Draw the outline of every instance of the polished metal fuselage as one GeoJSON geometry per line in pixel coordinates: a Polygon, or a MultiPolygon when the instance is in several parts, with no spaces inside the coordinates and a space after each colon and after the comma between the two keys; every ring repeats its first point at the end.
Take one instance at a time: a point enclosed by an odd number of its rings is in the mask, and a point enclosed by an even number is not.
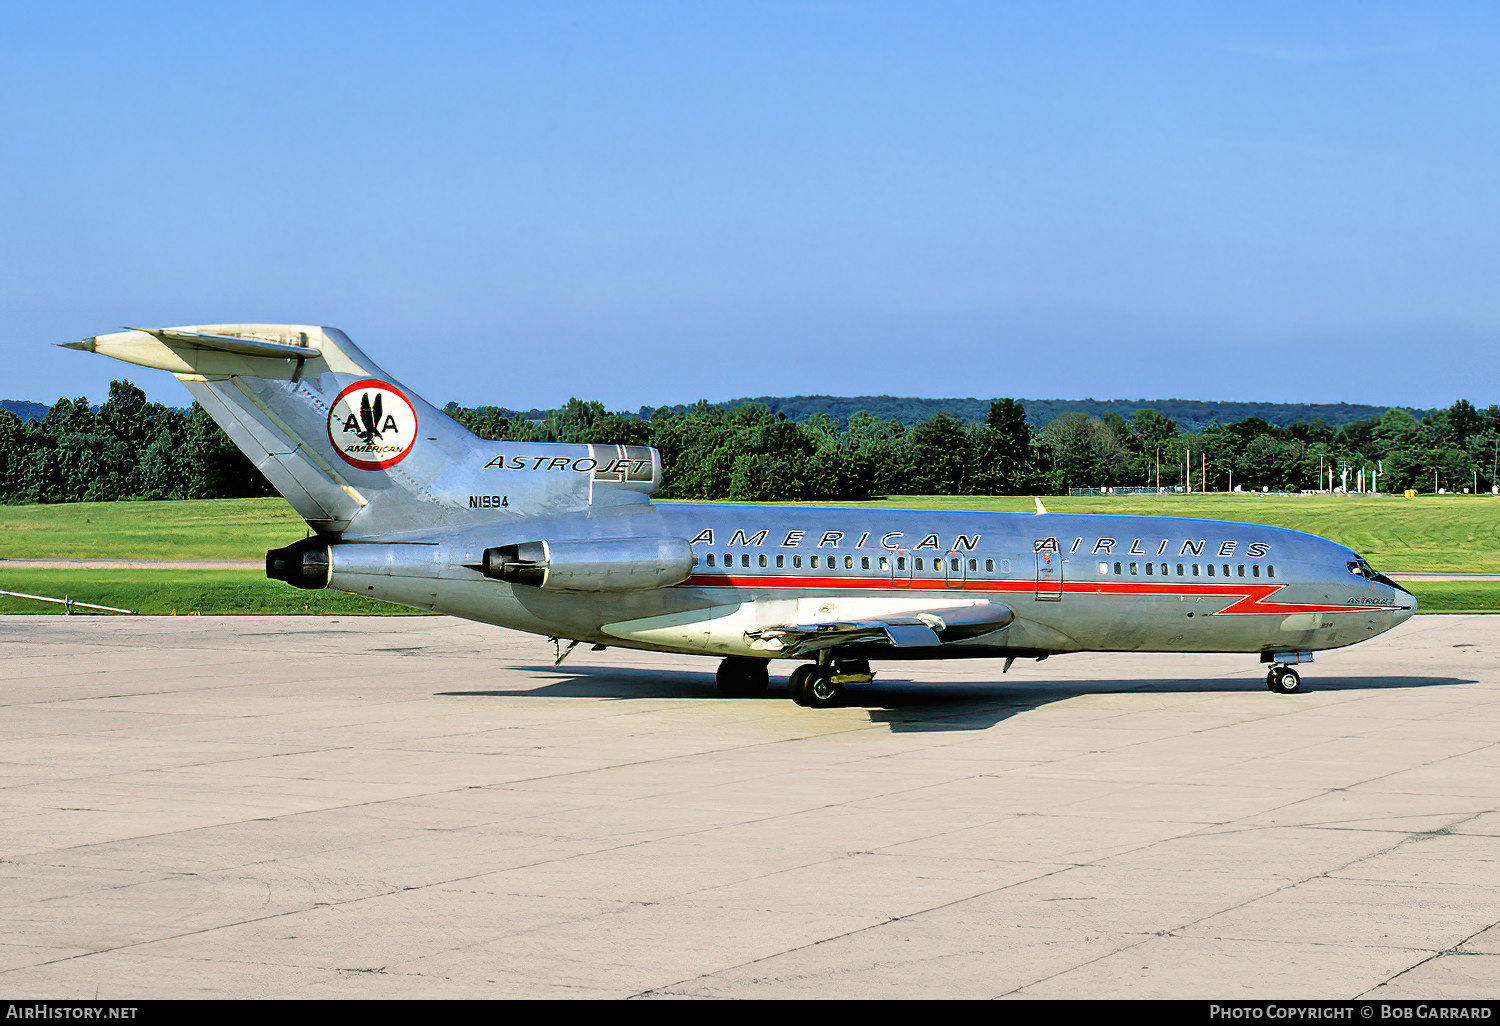
{"type": "Polygon", "coordinates": [[[1189,518],[669,503],[655,502],[598,514],[547,517],[423,535],[382,566],[364,566],[353,556],[374,546],[334,546],[330,585],[345,591],[554,637],[601,644],[688,653],[774,657],[781,653],[752,637],[752,631],[777,624],[856,620],[1001,602],[1016,615],[1002,630],[929,648],[895,649],[881,644],[848,649],[846,654],[882,658],[1042,655],[1075,651],[1291,652],[1336,648],[1367,640],[1407,619],[1416,601],[1402,589],[1352,573],[1348,565],[1360,557],[1344,546],[1303,532],[1255,524],[1189,518]],[[660,536],[690,539],[697,562],[691,577],[676,586],[636,592],[580,593],[503,584],[466,569],[486,547],[538,537],[558,539],[660,536]]]}

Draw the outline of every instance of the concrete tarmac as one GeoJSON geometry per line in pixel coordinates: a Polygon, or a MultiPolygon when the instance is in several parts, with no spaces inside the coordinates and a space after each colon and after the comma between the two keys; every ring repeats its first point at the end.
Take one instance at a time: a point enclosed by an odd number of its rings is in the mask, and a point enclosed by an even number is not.
{"type": "Polygon", "coordinates": [[[782,674],[766,699],[719,698],[711,660],[581,649],[557,669],[545,640],[445,618],[140,618],[1,616],[0,628],[0,991],[10,998],[287,997],[1495,997],[1500,974],[1500,617],[1428,616],[1305,668],[1306,694],[1274,696],[1251,656],[1074,655],[1018,665],[1002,678],[998,661],[887,664],[846,709],[802,710],[785,699],[782,674]]]}

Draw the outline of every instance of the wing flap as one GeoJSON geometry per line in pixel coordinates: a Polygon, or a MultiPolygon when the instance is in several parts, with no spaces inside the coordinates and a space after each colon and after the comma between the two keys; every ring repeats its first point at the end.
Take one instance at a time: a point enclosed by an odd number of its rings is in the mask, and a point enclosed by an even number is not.
{"type": "Polygon", "coordinates": [[[890,625],[885,628],[885,633],[893,646],[899,648],[934,646],[941,645],[941,639],[931,627],[920,625],[890,625]]]}
{"type": "Polygon", "coordinates": [[[895,615],[853,620],[774,625],[746,631],[747,640],[778,643],[785,654],[795,656],[856,643],[888,644],[897,648],[938,647],[946,642],[999,630],[1009,625],[1014,619],[1013,611],[1000,603],[981,602],[966,606],[930,610],[906,611],[895,615]]]}

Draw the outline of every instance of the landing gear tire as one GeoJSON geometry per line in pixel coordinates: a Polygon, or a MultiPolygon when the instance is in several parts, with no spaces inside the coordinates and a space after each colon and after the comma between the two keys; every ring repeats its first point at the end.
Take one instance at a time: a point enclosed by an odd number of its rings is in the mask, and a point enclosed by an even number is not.
{"type": "Polygon", "coordinates": [[[1301,677],[1293,668],[1286,666],[1278,666],[1272,668],[1268,673],[1266,680],[1268,689],[1276,694],[1293,694],[1299,692],[1301,688],[1301,677]]]}
{"type": "Polygon", "coordinates": [[[806,707],[808,704],[806,692],[808,680],[817,668],[808,664],[801,664],[794,668],[788,679],[788,695],[795,704],[806,707]]]}
{"type": "Polygon", "coordinates": [[[721,661],[716,674],[716,682],[721,692],[727,697],[750,697],[764,694],[769,688],[768,660],[730,656],[721,661]]]}
{"type": "Polygon", "coordinates": [[[831,668],[803,663],[793,670],[788,680],[788,695],[796,705],[812,708],[829,708],[841,704],[844,693],[843,685],[833,683],[831,668]]]}

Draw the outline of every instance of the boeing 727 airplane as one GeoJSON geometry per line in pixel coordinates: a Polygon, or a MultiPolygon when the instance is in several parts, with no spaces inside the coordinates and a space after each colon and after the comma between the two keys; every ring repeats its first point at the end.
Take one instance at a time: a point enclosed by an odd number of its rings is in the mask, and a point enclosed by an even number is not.
{"type": "Polygon", "coordinates": [[[547,636],[558,645],[558,661],[580,643],[719,657],[718,684],[730,696],[765,692],[771,659],[794,660],[788,691],[799,705],[822,707],[840,703],[846,686],[871,680],[870,660],[979,657],[1040,659],[1078,651],[1221,652],[1259,656],[1272,692],[1295,693],[1302,683],[1295,667],[1316,652],[1366,641],[1408,619],[1416,609],[1415,598],[1345,546],[1303,532],[1253,524],[1187,518],[1052,514],[1038,502],[1036,514],[651,502],[664,472],[658,451],[644,446],[483,441],[385,373],[337,329],[302,325],[223,324],[125,331],[62,344],[173,373],[309,525],[315,535],[267,554],[267,576],[303,589],[326,588],[547,636]]]}

